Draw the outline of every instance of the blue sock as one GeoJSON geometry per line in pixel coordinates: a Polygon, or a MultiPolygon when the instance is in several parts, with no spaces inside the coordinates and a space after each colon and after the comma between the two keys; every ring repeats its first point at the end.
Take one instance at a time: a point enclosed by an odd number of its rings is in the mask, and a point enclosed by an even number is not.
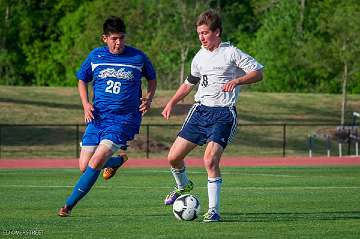
{"type": "Polygon", "coordinates": [[[99,175],[101,170],[97,170],[92,168],[88,166],[87,168],[78,181],[74,188],[72,193],[68,198],[65,205],[70,209],[72,209],[77,203],[77,202],[87,194],[96,181],[99,175]]]}
{"type": "Polygon", "coordinates": [[[110,158],[109,158],[103,167],[103,169],[106,168],[111,168],[121,166],[124,162],[124,161],[123,157],[119,156],[114,156],[110,158]]]}

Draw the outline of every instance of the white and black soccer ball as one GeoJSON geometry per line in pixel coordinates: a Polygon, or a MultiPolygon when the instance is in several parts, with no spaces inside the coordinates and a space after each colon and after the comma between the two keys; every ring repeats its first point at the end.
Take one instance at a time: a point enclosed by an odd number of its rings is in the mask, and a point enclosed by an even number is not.
{"type": "Polygon", "coordinates": [[[200,213],[200,202],[197,197],[194,196],[189,194],[184,194],[186,195],[182,195],[176,199],[173,205],[173,213],[178,220],[190,221],[195,219],[197,218],[199,213],[200,213]]]}

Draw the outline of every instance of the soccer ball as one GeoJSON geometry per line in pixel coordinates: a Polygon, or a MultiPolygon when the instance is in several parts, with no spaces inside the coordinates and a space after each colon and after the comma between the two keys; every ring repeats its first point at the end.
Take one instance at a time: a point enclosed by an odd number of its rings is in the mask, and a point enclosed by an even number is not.
{"type": "Polygon", "coordinates": [[[187,221],[195,220],[200,212],[200,203],[198,199],[194,196],[189,194],[184,194],[186,195],[182,195],[176,199],[173,205],[173,213],[178,220],[187,221]]]}

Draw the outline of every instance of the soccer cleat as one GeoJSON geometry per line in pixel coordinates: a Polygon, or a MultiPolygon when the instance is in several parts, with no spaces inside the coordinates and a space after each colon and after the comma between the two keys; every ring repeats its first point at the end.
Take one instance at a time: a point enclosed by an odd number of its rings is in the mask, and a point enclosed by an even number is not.
{"type": "Polygon", "coordinates": [[[63,217],[69,217],[71,214],[71,209],[67,208],[66,204],[65,206],[59,209],[58,216],[63,217]]]}
{"type": "Polygon", "coordinates": [[[204,222],[219,222],[221,219],[220,215],[213,209],[209,209],[209,211],[208,212],[204,214],[203,219],[204,222]]]}
{"type": "Polygon", "coordinates": [[[186,188],[182,189],[177,189],[179,188],[175,187],[175,190],[171,192],[171,193],[167,195],[164,201],[164,204],[167,205],[172,205],[178,197],[184,194],[188,193],[192,190],[194,186],[192,181],[189,181],[189,184],[184,187],[186,188]]]}
{"type": "Polygon", "coordinates": [[[121,156],[123,159],[123,161],[119,166],[115,167],[108,168],[104,168],[103,173],[103,175],[102,175],[105,180],[109,180],[111,178],[115,175],[117,170],[128,160],[128,157],[126,153],[120,153],[119,156],[121,156]]]}

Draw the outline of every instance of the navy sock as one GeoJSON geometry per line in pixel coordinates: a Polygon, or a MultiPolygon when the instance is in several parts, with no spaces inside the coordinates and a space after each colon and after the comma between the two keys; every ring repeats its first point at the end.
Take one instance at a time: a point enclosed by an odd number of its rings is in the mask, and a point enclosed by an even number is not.
{"type": "Polygon", "coordinates": [[[70,209],[72,209],[77,203],[82,198],[88,193],[96,181],[99,175],[101,170],[97,170],[92,168],[88,166],[84,173],[82,175],[79,179],[73,190],[72,194],[69,196],[66,202],[66,206],[70,209]]]}
{"type": "Polygon", "coordinates": [[[109,158],[103,167],[103,169],[106,168],[111,168],[121,166],[124,162],[124,160],[122,156],[114,156],[110,158],[109,158]]]}

